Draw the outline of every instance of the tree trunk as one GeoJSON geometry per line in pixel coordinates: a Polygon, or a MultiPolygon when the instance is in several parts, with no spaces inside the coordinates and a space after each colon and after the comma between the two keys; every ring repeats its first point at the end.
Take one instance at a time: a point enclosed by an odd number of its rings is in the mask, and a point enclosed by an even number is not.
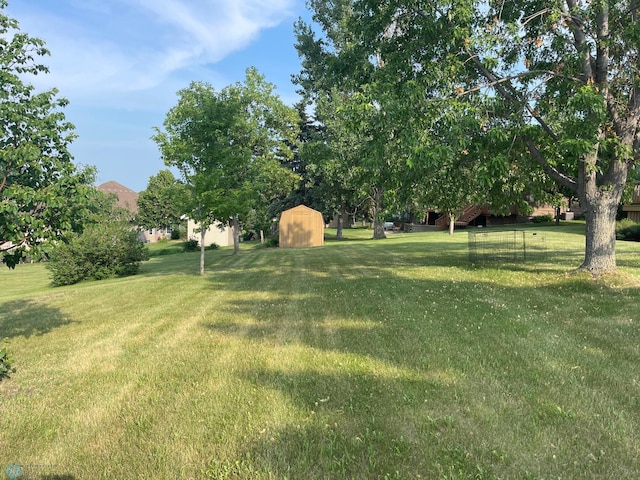
{"type": "Polygon", "coordinates": [[[616,159],[611,160],[608,170],[602,175],[597,172],[597,162],[599,151],[599,145],[579,163],[578,178],[578,196],[583,207],[586,221],[585,244],[585,258],[579,269],[588,271],[594,276],[599,276],[606,273],[616,273],[616,260],[615,249],[616,245],[615,226],[617,210],[624,191],[631,163],[616,159]]]}
{"type": "Polygon", "coordinates": [[[200,238],[200,275],[204,275],[205,271],[204,267],[205,257],[205,238],[207,229],[205,226],[201,225],[200,238]]]}
{"type": "Polygon", "coordinates": [[[452,235],[453,235],[455,227],[455,213],[453,212],[448,212],[449,220],[449,234],[452,235]]]}
{"type": "Polygon", "coordinates": [[[589,271],[592,275],[597,276],[607,273],[612,273],[616,271],[616,261],[615,248],[616,244],[615,225],[619,196],[611,192],[598,191],[596,195],[589,195],[580,201],[585,207],[586,230],[585,243],[585,258],[579,269],[589,271]]]}
{"type": "Polygon", "coordinates": [[[234,254],[239,254],[240,250],[239,243],[239,235],[240,227],[238,218],[238,214],[234,215],[232,220],[233,224],[233,234],[234,250],[234,254]]]}
{"type": "Polygon", "coordinates": [[[373,239],[383,239],[387,237],[384,230],[384,225],[380,218],[381,214],[381,204],[382,202],[383,188],[373,187],[374,199],[374,228],[373,239]]]}
{"type": "Polygon", "coordinates": [[[338,216],[337,222],[337,226],[336,239],[338,240],[342,240],[343,238],[343,221],[346,211],[345,213],[346,209],[344,206],[341,206],[338,216]]]}

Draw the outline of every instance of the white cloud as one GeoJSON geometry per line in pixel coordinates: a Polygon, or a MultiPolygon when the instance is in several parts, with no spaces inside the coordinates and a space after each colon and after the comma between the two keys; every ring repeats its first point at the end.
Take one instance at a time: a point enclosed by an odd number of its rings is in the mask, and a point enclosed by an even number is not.
{"type": "Polygon", "coordinates": [[[161,89],[164,96],[173,76],[184,70],[196,70],[215,63],[246,47],[259,36],[261,31],[293,18],[293,7],[297,0],[114,0],[110,3],[93,0],[56,0],[65,8],[56,8],[44,1],[41,11],[26,10],[27,6],[20,6],[21,16],[19,20],[24,31],[44,39],[53,55],[44,61],[50,66],[51,74],[34,78],[35,85],[45,88],[55,86],[73,102],[90,102],[97,105],[114,105],[118,97],[129,98],[132,93],[161,89]]]}

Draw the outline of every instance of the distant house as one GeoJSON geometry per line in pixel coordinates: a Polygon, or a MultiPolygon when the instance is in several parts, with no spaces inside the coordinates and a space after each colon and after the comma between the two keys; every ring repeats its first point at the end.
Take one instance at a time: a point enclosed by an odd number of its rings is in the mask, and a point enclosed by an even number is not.
{"type": "MultiPolygon", "coordinates": [[[[204,246],[206,247],[214,243],[220,246],[228,246],[233,245],[233,230],[231,227],[223,225],[219,223],[210,226],[206,231],[204,241],[204,246]]],[[[198,241],[199,245],[201,239],[200,224],[191,219],[187,219],[187,231],[188,239],[198,241]]]]}
{"type": "Polygon", "coordinates": [[[632,202],[631,204],[625,205],[622,206],[623,211],[627,213],[627,218],[628,218],[636,222],[640,222],[640,183],[637,183],[634,187],[633,191],[632,202]]]}
{"type": "MultiPolygon", "coordinates": [[[[516,207],[512,207],[510,213],[506,215],[497,215],[493,213],[487,205],[470,205],[457,213],[455,224],[456,228],[464,228],[468,226],[500,226],[530,222],[533,217],[549,215],[554,219],[558,212],[562,220],[573,220],[575,215],[582,214],[583,210],[580,206],[578,202],[571,199],[565,199],[566,206],[561,206],[557,212],[554,205],[536,203],[531,196],[527,200],[533,211],[525,215],[519,212],[516,207]]],[[[436,230],[443,230],[447,228],[449,223],[448,216],[432,210],[428,210],[425,224],[434,226],[436,230]]]]}
{"type": "MultiPolygon", "coordinates": [[[[97,186],[97,190],[101,191],[107,194],[114,194],[117,198],[116,204],[120,207],[125,208],[135,215],[138,210],[137,200],[139,196],[138,193],[114,181],[109,181],[97,186]]],[[[146,243],[153,243],[165,238],[171,238],[171,228],[152,228],[150,229],[140,230],[138,236],[140,240],[146,243]]]]}
{"type": "Polygon", "coordinates": [[[137,200],[139,195],[138,193],[114,181],[109,181],[97,186],[97,190],[101,191],[107,194],[114,194],[117,198],[117,205],[127,209],[135,214],[138,210],[137,200]]]}
{"type": "Polygon", "coordinates": [[[322,246],[324,243],[324,221],[321,212],[302,205],[283,211],[279,224],[279,244],[280,248],[296,248],[322,246]]]}

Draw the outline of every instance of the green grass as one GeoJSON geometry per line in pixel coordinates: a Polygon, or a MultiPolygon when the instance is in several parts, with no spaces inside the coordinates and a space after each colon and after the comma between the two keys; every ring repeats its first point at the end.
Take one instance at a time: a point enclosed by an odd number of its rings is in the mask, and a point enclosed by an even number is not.
{"type": "Polygon", "coordinates": [[[0,337],[12,355],[17,372],[0,383],[0,473],[8,464],[47,465],[47,478],[81,479],[146,478],[359,479],[640,478],[640,258],[640,243],[618,242],[619,276],[595,280],[567,273],[580,264],[584,225],[529,226],[527,232],[545,241],[534,261],[518,264],[471,266],[467,260],[466,233],[391,234],[387,240],[373,241],[369,230],[345,231],[347,241],[337,242],[329,230],[325,247],[299,250],[263,249],[243,243],[240,256],[227,247],[207,252],[207,275],[198,276],[198,252],[156,256],[142,266],[139,276],[52,289],[43,265],[23,265],[0,273],[0,337]]]}
{"type": "Polygon", "coordinates": [[[163,240],[162,241],[146,244],[151,257],[174,254],[184,252],[185,248],[185,240],[163,240]]]}

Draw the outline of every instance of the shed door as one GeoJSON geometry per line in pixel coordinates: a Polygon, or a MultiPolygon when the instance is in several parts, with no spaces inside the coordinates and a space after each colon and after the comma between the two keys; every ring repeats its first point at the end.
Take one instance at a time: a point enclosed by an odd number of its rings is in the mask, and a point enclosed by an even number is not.
{"type": "Polygon", "coordinates": [[[312,246],[312,215],[301,212],[294,212],[292,216],[292,221],[290,226],[289,237],[291,240],[291,245],[295,247],[308,247],[312,246]]]}

